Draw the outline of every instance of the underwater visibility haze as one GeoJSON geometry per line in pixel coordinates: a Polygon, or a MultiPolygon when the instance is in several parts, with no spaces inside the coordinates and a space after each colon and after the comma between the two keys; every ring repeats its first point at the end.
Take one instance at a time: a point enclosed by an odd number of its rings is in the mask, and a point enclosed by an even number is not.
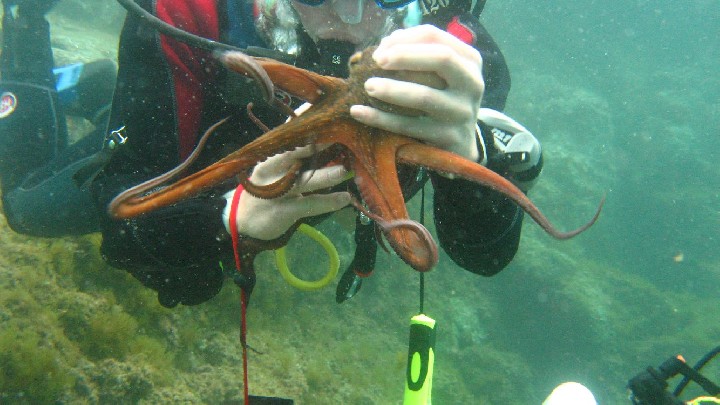
{"type": "MultiPolygon", "coordinates": [[[[586,221],[603,195],[608,199],[597,225],[573,240],[561,242],[548,237],[533,221],[525,221],[520,249],[514,261],[496,277],[484,278],[463,271],[441,252],[439,265],[426,276],[425,312],[438,321],[433,399],[437,404],[540,404],[556,385],[568,380],[584,383],[602,404],[627,404],[626,380],[680,352],[692,364],[720,341],[720,95],[720,4],[717,0],[674,1],[625,0],[489,1],[481,18],[505,54],[512,73],[512,88],[505,112],[531,130],[543,145],[545,169],[529,196],[559,228],[570,229],[586,221]]],[[[124,272],[105,265],[99,253],[99,235],[48,239],[16,235],[1,217],[0,222],[0,403],[241,403],[242,371],[237,286],[227,282],[218,296],[203,305],[168,310],[158,305],[156,295],[124,272]]],[[[292,398],[301,404],[393,404],[402,402],[409,318],[417,312],[418,274],[393,255],[379,254],[377,268],[357,296],[338,306],[333,285],[317,292],[298,291],[283,281],[267,252],[256,263],[258,279],[248,312],[251,394],[292,398]]],[[[113,1],[64,0],[48,15],[57,65],[116,57],[117,39],[125,12],[113,1]]],[[[294,268],[309,273],[326,265],[317,246],[296,237],[287,250],[294,268]]],[[[354,241],[342,222],[330,220],[320,226],[340,250],[341,268],[351,259],[354,241]]],[[[720,380],[720,361],[703,370],[710,379],[720,380]]],[[[81,132],[88,124],[79,119],[69,121],[71,128],[81,132]]],[[[410,215],[418,217],[418,198],[409,202],[410,215]]],[[[431,224],[432,209],[426,208],[427,223],[431,224]]]]}

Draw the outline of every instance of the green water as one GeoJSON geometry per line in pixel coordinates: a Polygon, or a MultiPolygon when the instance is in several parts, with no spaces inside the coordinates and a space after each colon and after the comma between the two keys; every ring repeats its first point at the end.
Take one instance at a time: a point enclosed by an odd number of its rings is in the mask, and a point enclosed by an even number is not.
{"type": "MultiPolygon", "coordinates": [[[[686,2],[656,1],[510,1],[489,1],[482,19],[505,53],[514,78],[506,112],[533,131],[543,144],[547,166],[531,197],[555,223],[568,230],[586,220],[603,194],[608,198],[600,221],[586,233],[566,243],[553,240],[527,220],[520,251],[512,264],[496,278],[480,278],[459,269],[443,254],[439,267],[427,276],[426,312],[438,320],[434,402],[439,404],[484,403],[538,404],[560,382],[572,380],[586,384],[604,404],[627,404],[625,384],[631,376],[680,352],[692,363],[719,342],[720,224],[720,96],[720,3],[715,0],[686,2]]],[[[97,253],[98,236],[49,240],[17,236],[2,222],[0,242],[0,403],[173,403],[233,403],[241,398],[242,367],[240,362],[237,289],[229,283],[218,297],[198,307],[163,310],[153,295],[125,273],[105,266],[97,253]]],[[[395,257],[381,254],[377,269],[357,297],[338,307],[332,287],[317,293],[297,292],[283,282],[267,255],[258,260],[258,282],[249,313],[250,372],[251,390],[254,394],[291,397],[304,404],[401,404],[409,318],[417,311],[417,275],[395,257]]],[[[121,12],[108,3],[64,0],[52,16],[55,53],[59,63],[113,56],[121,12]]],[[[352,240],[338,223],[325,223],[322,228],[337,242],[345,266],[352,253],[352,240]]],[[[295,258],[298,270],[314,268],[317,259],[295,258]]],[[[707,368],[707,374],[720,380],[720,362],[707,368]]],[[[410,202],[412,214],[417,212],[417,201],[410,202]]]]}

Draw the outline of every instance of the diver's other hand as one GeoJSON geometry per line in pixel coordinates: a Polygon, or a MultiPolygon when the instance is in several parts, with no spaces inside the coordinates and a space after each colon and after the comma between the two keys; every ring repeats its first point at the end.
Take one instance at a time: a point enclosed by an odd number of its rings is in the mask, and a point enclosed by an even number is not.
{"type": "Polygon", "coordinates": [[[526,194],[535,183],[543,167],[542,150],[540,143],[534,135],[525,127],[510,117],[501,112],[486,108],[481,108],[478,112],[478,119],[488,126],[492,128],[495,149],[498,153],[493,156],[494,166],[504,172],[509,179],[526,194]]]}
{"type": "MultiPolygon", "coordinates": [[[[302,195],[337,185],[347,179],[348,172],[340,164],[302,173],[293,187],[283,196],[272,199],[263,199],[255,197],[248,192],[243,192],[240,197],[236,217],[238,232],[243,235],[262,240],[272,240],[281,236],[300,219],[336,211],[350,204],[350,195],[347,191],[323,194],[302,195]]],[[[274,156],[257,165],[249,180],[256,185],[265,185],[270,184],[284,176],[293,164],[299,160],[309,157],[317,150],[312,147],[306,146],[274,156]]],[[[235,190],[226,194],[227,204],[223,214],[224,223],[229,231],[229,215],[232,198],[235,190]]]]}
{"type": "Polygon", "coordinates": [[[447,82],[447,88],[440,90],[414,83],[376,77],[366,80],[365,88],[369,95],[389,103],[422,111],[425,116],[411,117],[386,112],[367,106],[352,106],[351,113],[354,118],[365,124],[409,136],[426,142],[478,162],[481,157],[476,141],[477,112],[484,92],[484,81],[482,75],[482,59],[478,51],[448,33],[430,25],[424,25],[406,29],[398,30],[382,40],[373,56],[380,67],[390,70],[404,70],[434,72],[447,82]]]}

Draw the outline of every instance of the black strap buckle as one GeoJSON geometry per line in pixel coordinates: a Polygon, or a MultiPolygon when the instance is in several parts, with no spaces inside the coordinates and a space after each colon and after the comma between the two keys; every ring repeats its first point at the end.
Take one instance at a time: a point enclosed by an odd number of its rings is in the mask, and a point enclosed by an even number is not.
{"type": "Polygon", "coordinates": [[[126,143],[128,138],[126,134],[126,128],[123,124],[123,126],[117,129],[112,131],[106,136],[105,141],[105,145],[108,149],[113,150],[122,145],[126,143]]]}

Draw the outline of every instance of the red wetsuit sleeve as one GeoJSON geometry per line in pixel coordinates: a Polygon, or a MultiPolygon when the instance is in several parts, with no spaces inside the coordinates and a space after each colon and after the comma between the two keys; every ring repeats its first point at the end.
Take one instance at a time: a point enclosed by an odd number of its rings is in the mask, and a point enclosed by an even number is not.
{"type": "MultiPolygon", "coordinates": [[[[204,101],[203,84],[212,79],[211,75],[216,69],[212,68],[213,60],[209,52],[193,47],[161,34],[161,46],[171,71],[174,85],[177,113],[178,138],[180,159],[184,159],[192,152],[197,140],[204,101]]],[[[202,37],[217,41],[219,37],[219,25],[216,2],[212,0],[157,0],[156,11],[158,18],[178,28],[202,37]]]]}

